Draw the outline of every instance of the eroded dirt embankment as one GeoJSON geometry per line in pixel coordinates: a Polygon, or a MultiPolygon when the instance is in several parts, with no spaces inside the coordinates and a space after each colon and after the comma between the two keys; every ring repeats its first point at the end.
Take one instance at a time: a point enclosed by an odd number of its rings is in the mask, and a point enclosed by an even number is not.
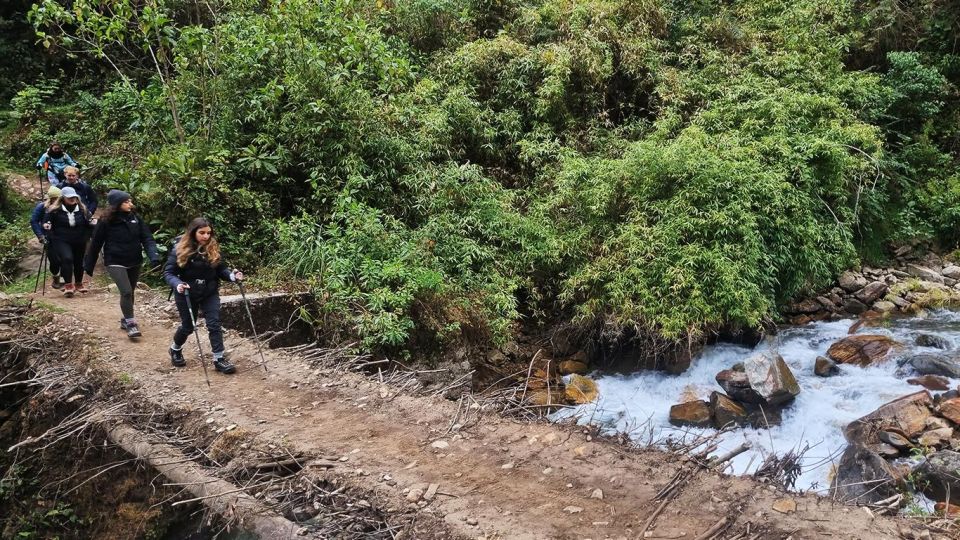
{"type": "Polygon", "coordinates": [[[172,368],[165,354],[174,325],[164,295],[145,292],[139,298],[144,337],[133,343],[115,326],[117,298],[105,288],[95,288],[89,295],[68,299],[48,294],[46,301],[59,312],[31,332],[55,345],[65,341],[57,332],[85,335],[92,359],[87,364],[68,354],[62,361],[112,383],[110,402],[128,407],[128,418],[165,418],[156,436],[179,447],[185,459],[201,465],[204,471],[240,487],[276,514],[308,528],[326,515],[309,493],[345,492],[344,508],[369,508],[366,520],[385,524],[390,534],[408,538],[811,538],[898,538],[920,523],[874,516],[861,509],[840,506],[821,498],[789,495],[747,479],[725,477],[669,453],[634,448],[598,437],[581,427],[522,422],[483,412],[468,398],[455,403],[438,397],[407,395],[399,379],[364,375],[345,369],[334,355],[315,355],[320,361],[278,350],[267,350],[268,372],[257,365],[257,350],[250,341],[230,332],[226,343],[240,371],[229,377],[210,371],[211,387],[207,386],[191,340],[186,369],[172,368]],[[283,477],[288,467],[310,475],[283,477]],[[267,472],[277,477],[255,476],[267,472]]]}

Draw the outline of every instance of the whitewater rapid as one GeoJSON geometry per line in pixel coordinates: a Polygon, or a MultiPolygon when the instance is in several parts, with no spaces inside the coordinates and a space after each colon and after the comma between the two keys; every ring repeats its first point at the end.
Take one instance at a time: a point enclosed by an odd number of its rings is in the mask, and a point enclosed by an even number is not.
{"type": "MultiPolygon", "coordinates": [[[[825,354],[831,344],[847,335],[854,320],[839,320],[783,329],[769,343],[765,342],[752,349],[728,344],[711,345],[694,361],[690,369],[680,375],[668,375],[658,372],[640,372],[628,375],[593,374],[599,388],[599,398],[590,404],[563,410],[551,416],[556,420],[576,416],[579,422],[598,424],[612,432],[627,432],[638,443],[662,443],[667,436],[691,441],[694,436],[716,432],[711,429],[676,428],[668,423],[669,409],[686,395],[708,400],[711,391],[722,391],[715,379],[716,374],[758,351],[774,349],[782,355],[797,379],[802,391],[795,401],[784,409],[782,425],[767,429],[742,428],[723,435],[716,454],[722,454],[748,440],[753,448],[731,461],[733,474],[753,473],[767,455],[810,447],[803,455],[801,473],[796,483],[797,490],[823,492],[828,489],[832,465],[837,463],[846,445],[842,430],[850,422],[905,394],[916,392],[923,388],[907,384],[906,379],[916,375],[907,368],[899,368],[896,359],[874,367],[840,366],[840,374],[826,379],[813,374],[815,357],[825,354]]],[[[923,352],[943,352],[936,349],[912,345],[918,334],[932,334],[946,338],[953,345],[960,343],[960,312],[934,311],[924,316],[891,320],[888,326],[863,328],[857,334],[886,334],[906,345],[901,357],[923,352]]],[[[960,380],[951,380],[951,387],[956,388],[960,380]]]]}

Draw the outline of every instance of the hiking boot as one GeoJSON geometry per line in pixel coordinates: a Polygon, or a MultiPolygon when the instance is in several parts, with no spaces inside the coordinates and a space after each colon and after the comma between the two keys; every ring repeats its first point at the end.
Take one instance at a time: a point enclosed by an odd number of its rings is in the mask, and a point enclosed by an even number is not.
{"type": "Polygon", "coordinates": [[[53,275],[52,278],[52,282],[51,286],[55,289],[60,289],[63,287],[64,283],[62,279],[57,275],[53,275]]]}
{"type": "Polygon", "coordinates": [[[78,292],[82,293],[84,294],[89,292],[86,281],[83,281],[77,288],[78,292]]]}
{"type": "Polygon", "coordinates": [[[182,350],[175,349],[172,347],[169,348],[169,353],[171,360],[172,365],[176,367],[186,367],[186,362],[182,353],[182,350]]]}
{"type": "Polygon", "coordinates": [[[127,326],[127,334],[129,338],[137,338],[142,336],[142,335],[136,322],[134,321],[126,322],[127,326]]]}
{"type": "Polygon", "coordinates": [[[213,363],[216,370],[225,374],[233,374],[236,370],[235,366],[228,361],[225,357],[215,357],[213,363]]]}
{"type": "Polygon", "coordinates": [[[120,329],[125,330],[127,330],[128,326],[126,320],[127,319],[121,318],[120,321],[120,329]]]}
{"type": "Polygon", "coordinates": [[[73,297],[75,292],[75,288],[73,283],[66,283],[63,288],[63,293],[65,297],[69,298],[73,297]]]}

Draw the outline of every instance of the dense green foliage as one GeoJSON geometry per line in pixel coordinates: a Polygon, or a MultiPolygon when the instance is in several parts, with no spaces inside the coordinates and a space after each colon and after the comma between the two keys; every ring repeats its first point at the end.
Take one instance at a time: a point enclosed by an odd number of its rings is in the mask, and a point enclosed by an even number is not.
{"type": "Polygon", "coordinates": [[[132,191],[156,225],[169,237],[194,213],[213,217],[233,259],[246,266],[264,261],[280,275],[304,280],[320,294],[326,331],[360,336],[370,348],[430,350],[456,339],[504,341],[515,331],[523,313],[538,321],[569,317],[587,327],[630,328],[678,339],[729,325],[754,326],[795,295],[823,285],[861,257],[881,258],[890,242],[930,241],[952,248],[960,237],[960,175],[957,168],[960,62],[955,46],[960,8],[937,0],[921,0],[907,8],[884,0],[763,0],[676,2],[665,0],[414,0],[396,3],[337,0],[42,0],[30,12],[44,46],[109,69],[97,84],[63,81],[56,99],[44,93],[49,84],[28,85],[13,101],[20,123],[8,149],[25,162],[55,133],[88,165],[99,188],[121,185],[132,191]]]}

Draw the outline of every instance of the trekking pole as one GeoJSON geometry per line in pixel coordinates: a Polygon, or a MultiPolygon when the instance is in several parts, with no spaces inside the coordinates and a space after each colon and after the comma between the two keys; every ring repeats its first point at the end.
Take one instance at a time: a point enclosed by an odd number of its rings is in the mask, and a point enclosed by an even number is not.
{"type": "Polygon", "coordinates": [[[43,269],[46,257],[47,244],[43,242],[42,247],[42,252],[40,262],[38,267],[37,274],[35,282],[35,287],[33,292],[36,293],[38,289],[40,284],[40,280],[41,270],[43,269]]]}
{"type": "Polygon", "coordinates": [[[38,170],[38,181],[40,196],[41,201],[44,199],[43,186],[42,187],[43,181],[43,177],[46,173],[45,167],[38,170]]]}
{"type": "Polygon", "coordinates": [[[201,342],[196,322],[192,308],[192,304],[190,300],[189,289],[184,289],[184,294],[193,327],[194,333],[196,337],[201,366],[202,365],[208,389],[211,386],[202,351],[201,342]]]}
{"type": "Polygon", "coordinates": [[[261,364],[267,373],[266,361],[262,351],[262,349],[259,338],[259,334],[257,332],[249,305],[249,303],[245,295],[245,290],[242,281],[236,281],[237,284],[241,293],[245,309],[249,319],[254,336],[254,340],[257,346],[259,354],[261,358],[261,364]]]}
{"type": "Polygon", "coordinates": [[[45,291],[46,279],[48,262],[48,254],[45,248],[42,254],[42,266],[43,270],[42,283],[42,296],[45,296],[45,291]]]}

